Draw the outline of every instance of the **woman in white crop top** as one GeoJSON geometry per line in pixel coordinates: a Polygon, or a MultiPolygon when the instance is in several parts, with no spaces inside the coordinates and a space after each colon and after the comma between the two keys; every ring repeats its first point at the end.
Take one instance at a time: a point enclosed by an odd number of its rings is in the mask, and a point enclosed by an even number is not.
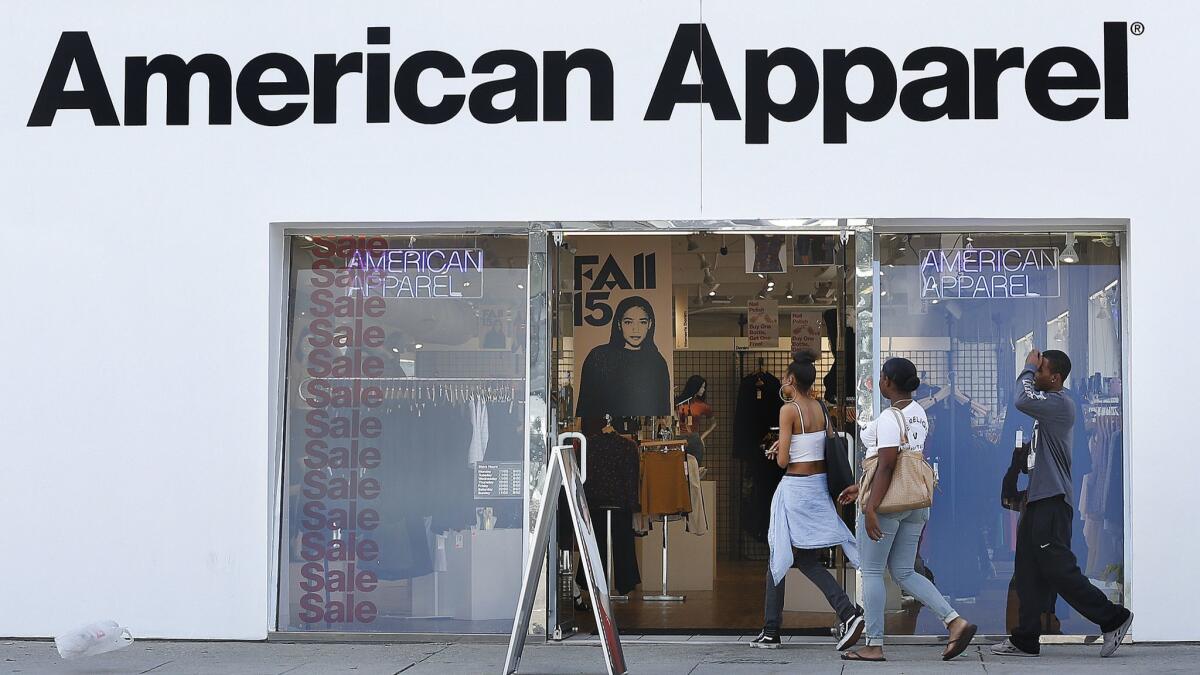
{"type": "Polygon", "coordinates": [[[862,611],[852,603],[842,587],[820,561],[821,549],[841,545],[852,565],[858,566],[857,546],[853,535],[838,515],[828,491],[824,451],[828,418],[823,407],[810,393],[817,374],[812,356],[799,354],[785,374],[780,392],[785,403],[780,412],[780,439],[766,455],[786,471],[772,498],[768,540],[771,550],[767,579],[763,631],[749,644],[759,648],[778,648],[784,596],[784,578],[789,567],[795,566],[819,588],[839,617],[839,650],[848,648],[860,638],[864,624],[862,611]]]}
{"type": "MultiPolygon", "coordinates": [[[[889,406],[860,433],[868,457],[879,456],[867,504],[862,504],[857,526],[859,548],[862,552],[863,595],[865,608],[866,647],[842,654],[844,661],[884,661],[884,611],[887,597],[883,575],[885,569],[902,589],[934,612],[948,628],[949,640],[942,654],[943,660],[950,660],[965,651],[978,628],[958,615],[931,581],[914,570],[918,545],[931,509],[925,508],[892,513],[878,513],[877,509],[890,488],[894,470],[901,452],[922,452],[929,432],[929,424],[924,410],[911,396],[921,383],[915,367],[908,359],[892,358],[884,364],[879,379],[879,391],[889,402],[889,406]]],[[[841,497],[858,496],[859,486],[851,486],[841,497]]]]}

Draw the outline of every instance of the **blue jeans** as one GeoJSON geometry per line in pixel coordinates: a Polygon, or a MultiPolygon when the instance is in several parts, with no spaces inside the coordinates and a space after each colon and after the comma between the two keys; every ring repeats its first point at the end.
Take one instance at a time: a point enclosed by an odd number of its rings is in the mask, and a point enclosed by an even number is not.
{"type": "Polygon", "coordinates": [[[859,514],[857,532],[863,582],[866,645],[871,646],[882,646],[884,642],[886,591],[883,575],[885,567],[900,587],[931,610],[947,625],[959,616],[933,584],[925,577],[915,572],[914,567],[920,536],[929,517],[929,508],[878,515],[879,526],[883,533],[882,540],[874,541],[867,535],[864,516],[859,514]]]}

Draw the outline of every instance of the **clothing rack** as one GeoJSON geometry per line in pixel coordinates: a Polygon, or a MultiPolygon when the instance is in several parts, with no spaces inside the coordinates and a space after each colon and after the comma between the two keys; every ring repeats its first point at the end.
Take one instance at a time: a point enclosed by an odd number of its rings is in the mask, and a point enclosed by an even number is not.
{"type": "Polygon", "coordinates": [[[304,399],[308,382],[314,379],[336,382],[352,382],[379,383],[384,399],[389,401],[408,402],[415,406],[436,403],[464,403],[471,400],[483,399],[489,402],[514,404],[523,402],[525,378],[491,378],[487,379],[454,377],[330,377],[326,378],[307,378],[301,382],[299,389],[300,395],[304,399]]]}
{"type": "Polygon", "coordinates": [[[624,602],[629,600],[628,594],[615,594],[615,587],[614,565],[613,554],[613,538],[612,515],[613,508],[605,508],[607,525],[606,555],[607,571],[607,577],[609,592],[609,599],[624,602]]]}
{"type": "MultiPolygon", "coordinates": [[[[604,508],[606,513],[607,541],[606,547],[607,577],[609,592],[609,599],[623,602],[629,600],[629,596],[615,593],[615,582],[613,552],[612,521],[612,508],[604,508]]],[[[615,433],[615,429],[612,426],[612,415],[606,412],[605,417],[606,424],[601,433],[615,433]]]]}
{"type": "MultiPolygon", "coordinates": [[[[668,591],[668,525],[667,514],[663,514],[662,519],[662,583],[660,595],[643,596],[643,601],[681,602],[685,601],[686,595],[671,595],[668,591]]],[[[673,451],[673,448],[678,448],[680,452],[685,452],[686,440],[678,439],[674,440],[652,441],[642,441],[639,445],[639,451],[668,453],[673,451]]],[[[690,479],[686,458],[683,463],[685,483],[690,479]]],[[[611,537],[610,539],[610,552],[611,550],[611,537]]]]}

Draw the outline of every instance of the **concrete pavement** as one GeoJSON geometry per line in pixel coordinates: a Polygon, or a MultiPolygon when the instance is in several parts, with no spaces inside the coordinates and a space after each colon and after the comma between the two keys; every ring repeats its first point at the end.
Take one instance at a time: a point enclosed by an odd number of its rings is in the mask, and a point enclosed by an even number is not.
{"type": "MultiPolygon", "coordinates": [[[[501,672],[506,646],[501,644],[306,643],[182,642],[139,641],[121,651],[73,661],[61,661],[51,641],[0,641],[0,674],[67,673],[161,675],[285,675],[404,675],[501,672]]],[[[889,662],[881,664],[846,664],[826,645],[794,644],[775,650],[754,650],[742,642],[665,642],[643,638],[624,645],[630,673],[706,675],[749,673],[989,673],[1085,673],[1095,675],[1110,673],[1200,673],[1200,645],[1125,644],[1114,658],[1100,659],[1098,645],[1049,645],[1038,659],[1016,658],[1000,659],[989,655],[986,644],[974,645],[953,663],[939,661],[940,646],[895,646],[888,648],[889,662]]],[[[596,644],[570,643],[528,645],[519,674],[605,673],[602,655],[596,644]]]]}

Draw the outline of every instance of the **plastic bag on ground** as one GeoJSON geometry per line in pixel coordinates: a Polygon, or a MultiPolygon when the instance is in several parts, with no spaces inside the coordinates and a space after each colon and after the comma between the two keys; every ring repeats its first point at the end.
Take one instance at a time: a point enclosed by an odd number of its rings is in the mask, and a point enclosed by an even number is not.
{"type": "Polygon", "coordinates": [[[56,637],[54,642],[62,659],[73,659],[105,653],[126,647],[134,641],[130,631],[111,620],[94,622],[56,637]]]}

